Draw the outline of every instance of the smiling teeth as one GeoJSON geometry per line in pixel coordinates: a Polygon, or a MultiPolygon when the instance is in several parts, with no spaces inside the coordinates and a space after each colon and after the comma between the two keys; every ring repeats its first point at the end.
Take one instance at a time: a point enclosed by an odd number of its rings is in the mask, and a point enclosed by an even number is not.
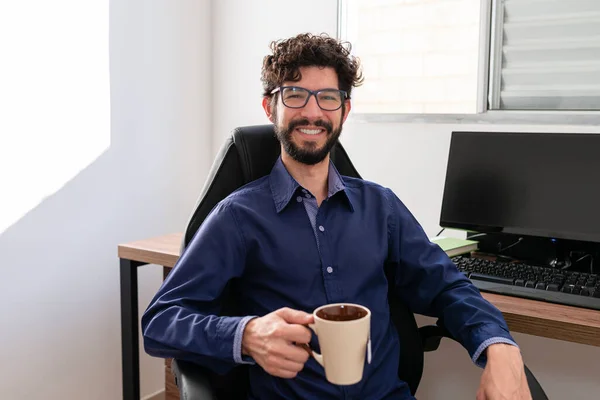
{"type": "Polygon", "coordinates": [[[311,135],[315,135],[321,132],[321,130],[319,129],[299,129],[301,132],[307,134],[311,135]]]}

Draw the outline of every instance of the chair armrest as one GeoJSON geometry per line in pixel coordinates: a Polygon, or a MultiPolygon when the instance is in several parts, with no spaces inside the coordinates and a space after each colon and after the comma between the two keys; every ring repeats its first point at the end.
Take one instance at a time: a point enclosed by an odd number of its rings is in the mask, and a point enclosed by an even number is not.
{"type": "MultiPolygon", "coordinates": [[[[418,328],[423,344],[423,348],[425,352],[437,350],[442,338],[445,337],[455,340],[444,327],[436,325],[429,325],[418,328]]],[[[528,384],[533,400],[549,400],[543,389],[533,374],[525,364],[524,368],[528,384]]]]}
{"type": "Polygon", "coordinates": [[[419,333],[422,341],[423,351],[428,352],[437,350],[442,338],[445,337],[452,339],[454,339],[446,329],[440,326],[436,325],[429,325],[427,326],[423,326],[419,328],[419,333]]]}
{"type": "Polygon", "coordinates": [[[541,386],[533,374],[526,365],[524,365],[525,371],[526,376],[531,395],[533,400],[549,400],[546,394],[541,386]]]}
{"type": "Polygon", "coordinates": [[[214,400],[213,391],[205,370],[201,367],[192,363],[179,360],[173,360],[171,366],[172,372],[175,377],[175,381],[180,393],[180,400],[214,400]]]}

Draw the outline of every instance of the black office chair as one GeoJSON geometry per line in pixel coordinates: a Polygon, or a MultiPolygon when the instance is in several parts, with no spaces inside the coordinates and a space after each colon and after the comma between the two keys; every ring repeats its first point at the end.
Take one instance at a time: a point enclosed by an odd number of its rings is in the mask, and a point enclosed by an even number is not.
{"type": "MultiPolygon", "coordinates": [[[[235,129],[218,154],[184,234],[182,249],[187,246],[203,221],[215,205],[236,189],[245,184],[269,174],[280,153],[280,145],[274,134],[273,125],[264,125],[243,127],[235,129]]],[[[424,351],[433,351],[437,349],[442,337],[452,337],[441,325],[418,327],[413,314],[397,297],[389,292],[388,297],[392,320],[396,327],[403,347],[399,361],[398,376],[409,385],[411,392],[415,394],[422,376],[424,359],[424,351]]],[[[247,365],[239,365],[226,375],[218,375],[196,364],[179,360],[172,360],[172,368],[182,400],[228,400],[245,399],[248,385],[247,365]]],[[[338,142],[331,151],[331,158],[341,175],[361,178],[341,144],[338,142]]],[[[237,315],[235,291],[228,287],[223,295],[221,315],[237,315]]],[[[525,367],[529,385],[534,400],[547,400],[547,397],[532,373],[525,367]]],[[[393,270],[386,271],[389,282],[394,282],[393,270]]]]}

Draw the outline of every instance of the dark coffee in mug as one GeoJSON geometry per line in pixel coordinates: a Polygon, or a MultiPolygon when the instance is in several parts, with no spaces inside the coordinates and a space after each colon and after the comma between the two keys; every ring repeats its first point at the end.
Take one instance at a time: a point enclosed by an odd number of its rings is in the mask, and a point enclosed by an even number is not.
{"type": "Polygon", "coordinates": [[[319,310],[316,315],[320,318],[324,320],[333,321],[349,321],[356,320],[360,319],[364,317],[368,314],[366,310],[360,307],[349,305],[331,305],[333,306],[326,307],[319,310]]]}

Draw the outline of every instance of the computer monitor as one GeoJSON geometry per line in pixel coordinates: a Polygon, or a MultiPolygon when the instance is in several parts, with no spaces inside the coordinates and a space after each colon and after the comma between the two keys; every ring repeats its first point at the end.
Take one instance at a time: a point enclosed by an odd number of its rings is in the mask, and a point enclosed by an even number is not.
{"type": "Polygon", "coordinates": [[[495,232],[558,239],[565,239],[600,243],[600,134],[477,132],[452,132],[440,220],[440,226],[489,233],[495,232]]]}

